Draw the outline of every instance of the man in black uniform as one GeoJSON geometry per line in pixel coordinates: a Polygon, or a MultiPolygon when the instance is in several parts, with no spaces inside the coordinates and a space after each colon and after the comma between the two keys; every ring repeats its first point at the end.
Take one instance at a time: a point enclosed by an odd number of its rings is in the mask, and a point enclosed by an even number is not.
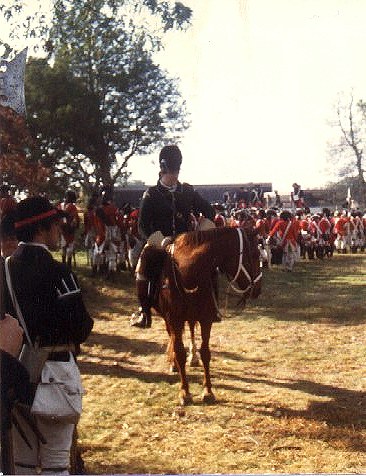
{"type": "MultiPolygon", "coordinates": [[[[92,329],[93,322],[85,308],[75,275],[71,273],[67,266],[56,261],[48,250],[58,249],[60,234],[59,225],[60,213],[46,198],[37,196],[25,199],[17,205],[15,224],[15,229],[19,244],[9,261],[9,269],[13,288],[26,324],[32,344],[38,343],[41,348],[47,348],[49,361],[57,361],[63,364],[66,371],[67,365],[74,366],[73,355],[78,353],[80,344],[85,341],[92,329]]],[[[47,472],[66,474],[68,469],[74,424],[60,422],[56,420],[36,417],[37,426],[46,440],[46,444],[39,441],[35,434],[27,431],[27,424],[19,418],[20,423],[24,425],[23,429],[32,445],[32,450],[27,446],[16,429],[14,429],[14,447],[16,474],[31,474],[47,472]]],[[[15,315],[8,295],[7,311],[15,315]]]]}
{"type": "MultiPolygon", "coordinates": [[[[159,246],[164,237],[173,237],[191,229],[192,215],[197,217],[201,215],[210,220],[214,220],[215,212],[209,203],[198,194],[190,184],[178,182],[178,178],[182,159],[181,150],[175,145],[164,146],[159,155],[160,172],[159,179],[156,186],[150,187],[144,194],[141,204],[139,215],[139,232],[143,239],[148,242],[146,246],[159,246]]],[[[137,316],[133,315],[131,322],[132,326],[143,328],[151,328],[151,299],[149,295],[149,283],[144,274],[144,250],[143,248],[136,270],[136,280],[137,294],[141,307],[137,316]]]]}
{"type": "Polygon", "coordinates": [[[12,435],[11,431],[12,421],[11,415],[12,409],[15,403],[22,403],[30,406],[32,399],[32,393],[28,375],[25,369],[19,362],[17,358],[21,349],[23,338],[23,331],[18,321],[6,313],[0,321],[0,368],[1,420],[1,459],[0,469],[3,474],[14,474],[14,458],[12,446],[12,435]]]}

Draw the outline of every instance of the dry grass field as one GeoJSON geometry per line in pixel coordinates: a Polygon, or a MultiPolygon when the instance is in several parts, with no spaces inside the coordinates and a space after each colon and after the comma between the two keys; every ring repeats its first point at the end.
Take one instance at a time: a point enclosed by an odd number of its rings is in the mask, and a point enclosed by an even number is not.
{"type": "Polygon", "coordinates": [[[133,279],[126,273],[121,273],[109,281],[99,277],[90,277],[90,271],[80,263],[76,271],[81,281],[88,307],[95,320],[95,326],[79,360],[86,391],[83,416],[79,424],[79,441],[88,474],[141,473],[366,473],[366,334],[366,304],[365,295],[366,273],[366,254],[336,255],[332,260],[297,263],[293,273],[284,273],[278,267],[265,271],[262,295],[243,309],[237,308],[235,298],[221,298],[221,309],[225,316],[222,322],[214,325],[211,338],[213,383],[217,401],[215,405],[205,405],[200,402],[202,367],[188,369],[195,404],[185,407],[178,406],[178,376],[169,373],[165,355],[167,337],[162,318],[154,317],[152,330],[140,330],[129,327],[129,316],[136,307],[133,279]]]}

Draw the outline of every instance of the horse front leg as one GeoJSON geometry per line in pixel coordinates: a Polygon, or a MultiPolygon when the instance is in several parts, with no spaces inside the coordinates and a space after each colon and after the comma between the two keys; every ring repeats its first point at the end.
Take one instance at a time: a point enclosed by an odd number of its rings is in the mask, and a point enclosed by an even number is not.
{"type": "Polygon", "coordinates": [[[200,363],[199,358],[197,352],[197,348],[195,340],[195,322],[190,321],[189,323],[190,333],[190,341],[188,358],[188,362],[191,367],[198,367],[200,363]]]}
{"type": "Polygon", "coordinates": [[[210,374],[210,368],[211,352],[209,347],[209,343],[212,323],[210,322],[201,322],[201,333],[202,341],[200,351],[201,359],[203,364],[204,372],[203,388],[202,401],[205,403],[214,403],[216,400],[214,395],[212,389],[210,374]]]}
{"type": "Polygon", "coordinates": [[[182,405],[187,405],[193,402],[192,396],[189,392],[189,388],[188,381],[186,373],[186,351],[184,347],[182,335],[183,331],[183,326],[178,329],[172,329],[172,341],[173,345],[174,359],[180,375],[181,384],[179,396],[181,406],[182,405]]]}

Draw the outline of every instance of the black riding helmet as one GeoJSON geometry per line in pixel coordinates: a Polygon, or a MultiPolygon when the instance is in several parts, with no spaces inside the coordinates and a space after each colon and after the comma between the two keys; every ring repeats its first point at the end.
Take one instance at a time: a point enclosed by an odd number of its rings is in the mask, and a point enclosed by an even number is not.
{"type": "Polygon", "coordinates": [[[160,168],[162,173],[172,172],[176,172],[180,170],[180,168],[182,161],[182,155],[180,149],[175,145],[164,146],[159,155],[159,160],[160,168]]]}

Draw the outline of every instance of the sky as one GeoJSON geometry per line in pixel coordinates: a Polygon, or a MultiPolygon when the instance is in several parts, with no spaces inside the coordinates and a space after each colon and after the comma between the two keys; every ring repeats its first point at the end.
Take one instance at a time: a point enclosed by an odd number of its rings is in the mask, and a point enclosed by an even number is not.
{"type": "MultiPolygon", "coordinates": [[[[274,189],[289,193],[293,182],[300,183],[303,189],[320,187],[335,178],[327,163],[328,144],[338,136],[338,131],[330,124],[336,117],[335,107],[340,93],[348,97],[352,91],[356,99],[366,99],[366,0],[230,0],[182,0],[193,9],[192,25],[186,33],[173,33],[168,36],[165,49],[156,59],[172,76],[180,78],[180,89],[190,112],[191,126],[179,143],[183,156],[180,178],[194,185],[227,183],[272,182],[274,189]]],[[[153,184],[157,178],[158,151],[151,156],[132,158],[128,170],[132,173],[131,180],[142,180],[147,184],[153,184]]]]}

